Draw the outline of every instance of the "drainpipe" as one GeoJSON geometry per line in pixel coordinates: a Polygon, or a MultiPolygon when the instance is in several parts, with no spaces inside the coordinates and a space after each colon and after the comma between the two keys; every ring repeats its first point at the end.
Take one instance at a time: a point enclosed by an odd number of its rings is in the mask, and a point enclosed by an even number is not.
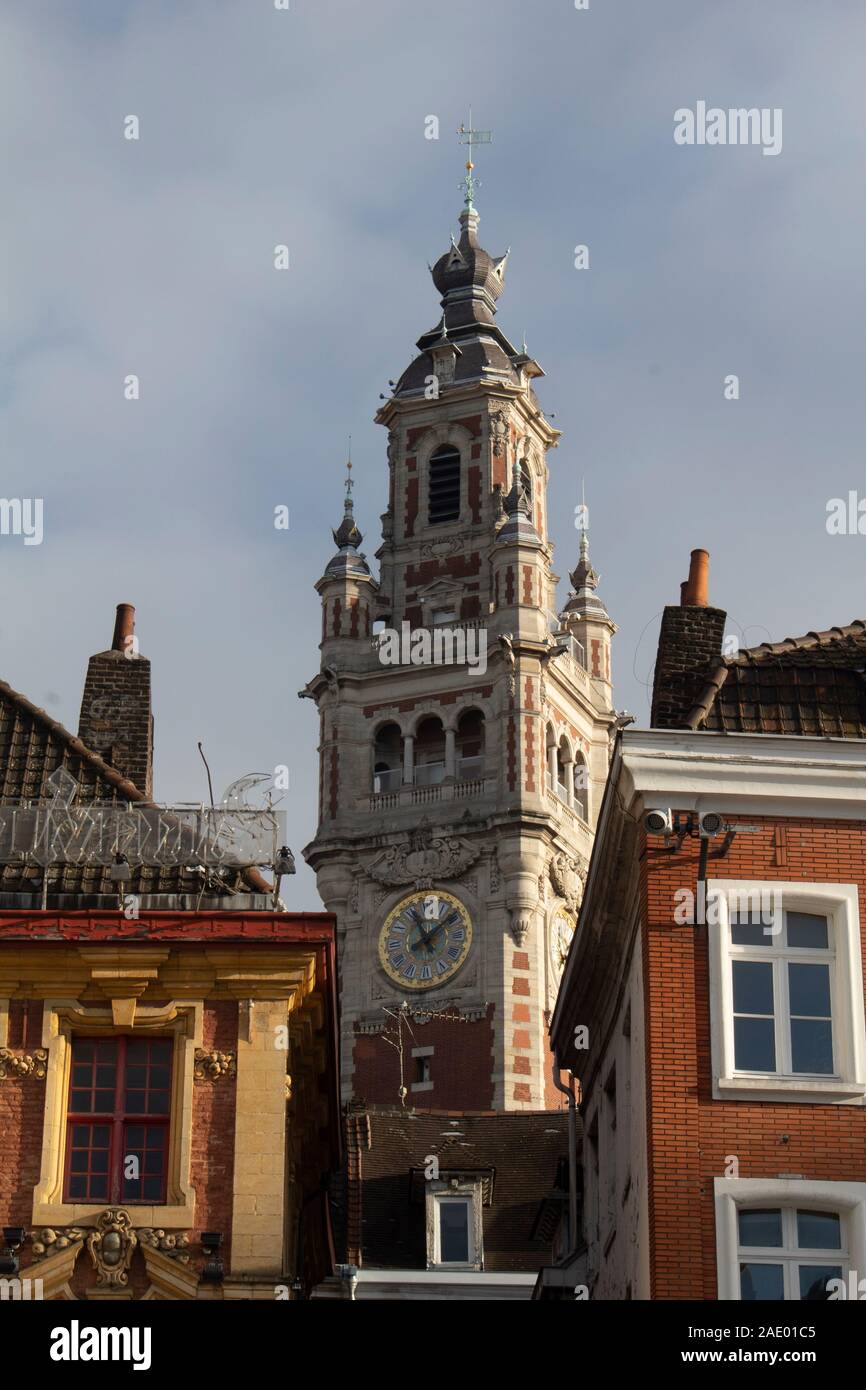
{"type": "Polygon", "coordinates": [[[565,1086],[561,1081],[559,1068],[554,1057],[552,1074],[554,1087],[567,1097],[569,1106],[569,1235],[570,1252],[573,1256],[577,1246],[577,1107],[574,1088],[574,1076],[569,1072],[569,1085],[565,1086]]]}

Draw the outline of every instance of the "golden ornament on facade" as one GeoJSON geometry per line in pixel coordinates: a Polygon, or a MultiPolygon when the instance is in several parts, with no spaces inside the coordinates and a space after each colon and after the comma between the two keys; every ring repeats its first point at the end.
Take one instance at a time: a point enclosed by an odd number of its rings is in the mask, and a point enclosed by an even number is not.
{"type": "Polygon", "coordinates": [[[195,1051],[194,1075],[196,1080],[215,1080],[223,1076],[234,1076],[236,1072],[236,1065],[235,1054],[215,1050],[209,1051],[198,1047],[195,1051]]]}
{"type": "Polygon", "coordinates": [[[47,1071],[48,1052],[43,1049],[35,1049],[32,1054],[23,1053],[17,1056],[6,1048],[0,1048],[0,1079],[5,1079],[10,1076],[25,1077],[32,1076],[38,1079],[44,1079],[47,1071]]]}

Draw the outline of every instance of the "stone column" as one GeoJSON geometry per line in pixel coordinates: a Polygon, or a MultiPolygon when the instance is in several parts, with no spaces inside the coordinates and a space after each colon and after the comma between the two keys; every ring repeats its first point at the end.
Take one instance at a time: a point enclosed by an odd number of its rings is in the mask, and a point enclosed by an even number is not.
{"type": "Polygon", "coordinates": [[[403,759],[403,785],[412,785],[414,780],[414,736],[406,734],[404,738],[403,759]]]}
{"type": "Polygon", "coordinates": [[[445,768],[444,772],[445,778],[454,778],[456,775],[456,731],[452,728],[445,729],[445,768]]]}
{"type": "Polygon", "coordinates": [[[284,1232],[286,1149],[286,1049],[278,1046],[279,1028],[288,1026],[287,1000],[241,1000],[239,1023],[231,1253],[231,1274],[278,1278],[282,1268],[284,1232]]]}
{"type": "Polygon", "coordinates": [[[574,761],[568,761],[565,765],[565,782],[567,803],[569,807],[574,808],[574,761]]]}

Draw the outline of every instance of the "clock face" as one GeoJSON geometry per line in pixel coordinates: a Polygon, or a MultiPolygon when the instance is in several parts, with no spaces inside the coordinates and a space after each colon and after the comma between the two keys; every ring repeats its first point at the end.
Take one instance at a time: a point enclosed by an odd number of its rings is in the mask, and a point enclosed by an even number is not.
{"type": "Polygon", "coordinates": [[[550,957],[555,979],[559,979],[563,971],[570,946],[575,931],[576,923],[574,917],[564,909],[558,909],[551,925],[550,932],[550,957]]]}
{"type": "Polygon", "coordinates": [[[389,978],[404,989],[421,990],[441,985],[453,977],[466,960],[472,941],[472,924],[466,908],[453,896],[441,891],[423,891],[406,896],[389,914],[379,935],[379,960],[389,978]]]}

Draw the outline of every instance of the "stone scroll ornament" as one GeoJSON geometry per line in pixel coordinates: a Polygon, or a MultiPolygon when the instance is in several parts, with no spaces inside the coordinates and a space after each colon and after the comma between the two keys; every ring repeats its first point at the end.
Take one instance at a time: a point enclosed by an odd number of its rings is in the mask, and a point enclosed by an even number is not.
{"type": "Polygon", "coordinates": [[[96,1226],[87,1237],[86,1246],[97,1275],[97,1286],[104,1288],[122,1288],[128,1284],[128,1271],[134,1251],[138,1243],[138,1237],[132,1226],[132,1220],[129,1212],[121,1208],[108,1208],[100,1214],[96,1226]]]}
{"type": "Polygon", "coordinates": [[[458,878],[479,859],[481,851],[463,840],[455,837],[431,835],[430,824],[423,820],[417,830],[401,843],[390,847],[374,860],[367,870],[370,877],[386,887],[414,884],[418,888],[430,887],[436,881],[458,878]]]}

